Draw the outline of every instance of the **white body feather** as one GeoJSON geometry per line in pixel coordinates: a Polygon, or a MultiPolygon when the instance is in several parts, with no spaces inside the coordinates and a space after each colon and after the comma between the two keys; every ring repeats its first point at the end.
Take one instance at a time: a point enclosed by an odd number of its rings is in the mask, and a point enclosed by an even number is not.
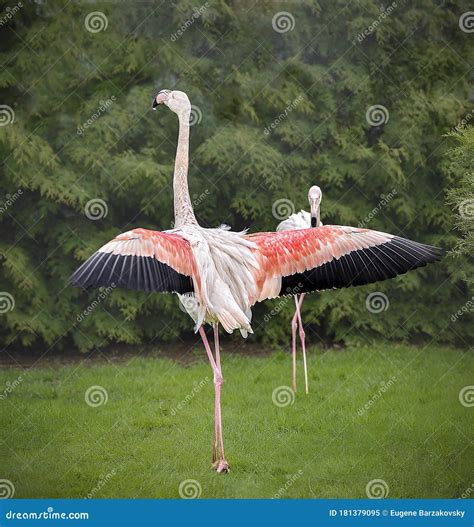
{"type": "Polygon", "coordinates": [[[256,245],[244,238],[245,232],[230,232],[227,227],[212,229],[203,228],[197,225],[185,225],[179,228],[167,232],[179,235],[190,242],[197,266],[200,286],[196,288],[194,296],[195,302],[190,301],[189,295],[180,295],[180,302],[194,321],[196,330],[205,322],[210,323],[219,321],[228,333],[239,328],[244,336],[251,331],[251,303],[256,295],[256,288],[253,271],[258,268],[258,263],[252,250],[256,245]]]}
{"type": "MultiPolygon", "coordinates": [[[[285,220],[279,223],[277,227],[277,232],[284,231],[297,230],[311,228],[311,215],[308,211],[301,210],[300,212],[292,214],[285,220]]],[[[323,222],[319,222],[319,226],[323,226],[323,222]]]]}

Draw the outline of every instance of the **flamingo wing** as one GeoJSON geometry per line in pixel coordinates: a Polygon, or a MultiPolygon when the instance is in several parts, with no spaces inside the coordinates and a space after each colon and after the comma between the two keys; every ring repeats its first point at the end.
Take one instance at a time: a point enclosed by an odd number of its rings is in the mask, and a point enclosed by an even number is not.
{"type": "Polygon", "coordinates": [[[97,251],[74,272],[70,279],[72,285],[88,289],[93,287],[108,286],[122,287],[137,290],[165,292],[189,293],[194,291],[193,279],[196,275],[196,266],[190,243],[178,234],[154,231],[145,229],[135,229],[121,234],[106,244],[97,251]]]}
{"type": "Polygon", "coordinates": [[[327,289],[363,285],[391,278],[440,259],[442,253],[440,249],[393,235],[367,229],[328,225],[321,227],[290,231],[251,234],[246,237],[256,244],[256,253],[260,264],[255,276],[257,287],[257,301],[284,295],[301,293],[327,289]]]}

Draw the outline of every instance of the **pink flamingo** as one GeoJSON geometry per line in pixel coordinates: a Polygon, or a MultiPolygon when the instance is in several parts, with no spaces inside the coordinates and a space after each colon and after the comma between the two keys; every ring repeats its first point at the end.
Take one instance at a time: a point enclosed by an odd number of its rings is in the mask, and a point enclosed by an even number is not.
{"type": "MultiPolygon", "coordinates": [[[[321,189],[317,186],[312,186],[309,190],[308,195],[308,199],[310,206],[310,212],[302,210],[298,213],[291,214],[286,220],[279,223],[277,227],[277,232],[314,228],[324,226],[320,219],[320,205],[322,197],[321,189]]],[[[295,305],[295,313],[293,317],[291,325],[292,331],[292,389],[296,393],[296,333],[299,326],[299,334],[302,348],[305,386],[305,393],[308,394],[308,382],[307,361],[305,345],[305,334],[302,321],[301,310],[305,295],[305,293],[297,294],[294,295],[295,305]]]]}
{"type": "Polygon", "coordinates": [[[220,473],[229,471],[229,465],[225,457],[222,431],[221,390],[223,379],[219,347],[218,323],[228,332],[239,329],[245,337],[251,331],[251,308],[256,302],[288,294],[360,285],[390,278],[439,259],[439,249],[381,232],[349,227],[331,226],[292,231],[250,234],[233,232],[224,227],[210,229],[201,227],[196,220],[189,195],[187,179],[191,105],[186,94],[179,91],[161,90],[154,100],[153,108],[163,104],[178,115],[179,131],[174,173],[174,202],[175,224],[174,229],[161,232],[138,228],[122,233],[99,249],[74,272],[70,279],[72,285],[87,288],[113,285],[137,290],[178,293],[182,302],[195,321],[195,330],[200,333],[213,372],[215,395],[215,422],[212,461],[213,467],[220,473]],[[215,356],[212,352],[203,327],[205,323],[213,325],[215,356]],[[193,299],[192,306],[187,305],[189,298],[193,299]]]}

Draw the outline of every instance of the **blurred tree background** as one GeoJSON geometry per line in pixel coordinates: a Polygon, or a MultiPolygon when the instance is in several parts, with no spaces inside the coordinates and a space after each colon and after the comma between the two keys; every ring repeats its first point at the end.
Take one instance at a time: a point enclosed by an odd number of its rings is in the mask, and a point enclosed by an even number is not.
{"type": "MultiPolygon", "coordinates": [[[[474,136],[474,127],[468,126],[460,130],[455,130],[449,134],[456,139],[456,145],[447,153],[451,160],[451,164],[448,168],[452,174],[454,180],[459,182],[458,186],[448,189],[448,203],[455,207],[457,221],[456,226],[462,234],[461,238],[453,251],[457,254],[464,254],[468,256],[472,254],[474,250],[474,136]]],[[[471,283],[473,282],[473,275],[466,275],[466,279],[471,283]]],[[[474,118],[474,112],[470,112],[469,117],[474,118]]]]}
{"type": "MultiPolygon", "coordinates": [[[[436,341],[465,345],[474,334],[471,314],[453,317],[472,297],[468,279],[472,274],[472,240],[453,255],[451,251],[472,226],[472,166],[468,167],[469,146],[462,147],[458,137],[466,135],[473,113],[472,70],[472,18],[466,21],[469,3],[431,0],[382,2],[309,1],[291,2],[221,0],[161,2],[20,1],[1,2],[0,145],[0,230],[0,289],[1,293],[0,336],[6,348],[30,347],[91,349],[113,343],[147,343],[180,338],[192,332],[192,323],[173,295],[151,295],[122,290],[84,292],[67,286],[70,273],[96,249],[119,233],[139,226],[163,231],[172,225],[172,176],[177,134],[177,117],[166,109],[151,112],[152,96],[161,88],[186,90],[194,106],[189,179],[197,216],[203,226],[231,225],[235,229],[274,230],[284,212],[307,207],[307,187],[316,183],[323,189],[322,220],[325,224],[362,225],[442,247],[450,252],[441,263],[373,286],[311,295],[303,306],[310,342],[354,342],[383,337],[397,340],[436,341]],[[375,315],[366,309],[367,294],[382,291],[389,300],[388,309],[375,315]],[[471,217],[458,218],[461,202],[471,217]]],[[[294,302],[280,299],[255,307],[253,340],[287,343],[294,302]]]]}

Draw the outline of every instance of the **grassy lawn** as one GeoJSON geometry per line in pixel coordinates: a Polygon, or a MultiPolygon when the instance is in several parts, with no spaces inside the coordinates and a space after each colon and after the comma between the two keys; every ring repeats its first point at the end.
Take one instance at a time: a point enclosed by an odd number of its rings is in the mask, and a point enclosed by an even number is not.
{"type": "Polygon", "coordinates": [[[20,383],[0,402],[2,413],[2,463],[0,477],[14,482],[16,497],[116,497],[179,498],[179,484],[186,479],[198,480],[204,498],[257,498],[278,495],[285,498],[338,497],[366,497],[366,486],[370,480],[381,479],[386,483],[389,497],[458,497],[471,487],[474,456],[470,423],[473,409],[459,404],[459,391],[472,382],[473,356],[461,350],[384,345],[338,351],[309,350],[310,395],[302,393],[302,368],[299,362],[299,390],[292,405],[280,407],[271,402],[274,389],[291,383],[291,354],[280,352],[264,357],[228,355],[223,341],[223,417],[227,459],[231,465],[231,473],[219,476],[209,469],[213,429],[213,385],[209,365],[204,360],[185,366],[156,354],[120,362],[76,363],[25,370],[8,368],[0,372],[0,392],[21,375],[20,383]],[[85,403],[85,391],[97,384],[107,391],[107,403],[93,408],[85,403]]]}

